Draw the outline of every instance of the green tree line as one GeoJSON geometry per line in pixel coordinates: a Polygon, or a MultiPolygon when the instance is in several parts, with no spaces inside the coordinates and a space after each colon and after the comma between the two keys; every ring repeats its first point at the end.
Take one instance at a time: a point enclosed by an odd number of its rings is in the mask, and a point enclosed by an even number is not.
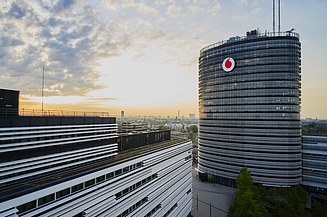
{"type": "Polygon", "coordinates": [[[304,135],[327,135],[327,124],[323,123],[309,122],[311,123],[307,123],[301,127],[302,133],[304,135]]]}
{"type": "Polygon", "coordinates": [[[244,166],[241,170],[239,175],[236,180],[237,186],[237,191],[235,194],[235,200],[229,210],[228,217],[327,217],[327,202],[321,203],[314,200],[310,209],[305,207],[308,197],[304,189],[299,185],[293,187],[277,188],[266,188],[261,185],[255,185],[249,171],[244,166]]]}

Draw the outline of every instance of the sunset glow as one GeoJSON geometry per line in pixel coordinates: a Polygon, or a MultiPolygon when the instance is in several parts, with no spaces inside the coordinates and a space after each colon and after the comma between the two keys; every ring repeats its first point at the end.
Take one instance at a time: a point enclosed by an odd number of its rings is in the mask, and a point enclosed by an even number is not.
{"type": "MultiPolygon", "coordinates": [[[[97,111],[106,111],[118,116],[123,109],[126,115],[149,115],[176,116],[178,111],[186,117],[190,113],[198,114],[198,59],[200,48],[235,35],[244,36],[246,31],[259,28],[263,31],[272,31],[271,5],[269,1],[244,0],[222,1],[191,0],[175,1],[139,1],[133,0],[87,1],[67,0],[45,1],[20,1],[10,0],[0,2],[0,29],[2,33],[0,40],[0,88],[20,90],[20,108],[41,109],[41,94],[42,66],[45,65],[44,109],[55,109],[97,111]]],[[[324,0],[308,1],[300,0],[295,4],[291,1],[282,1],[282,31],[294,28],[301,35],[302,51],[302,117],[327,118],[327,94],[326,53],[327,45],[326,41],[327,31],[322,28],[326,19],[327,4],[324,0]]]]}

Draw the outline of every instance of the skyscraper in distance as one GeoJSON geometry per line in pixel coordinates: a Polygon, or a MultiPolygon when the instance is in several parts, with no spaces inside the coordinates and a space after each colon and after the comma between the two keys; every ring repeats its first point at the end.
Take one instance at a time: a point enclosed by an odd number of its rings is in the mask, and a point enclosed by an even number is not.
{"type": "Polygon", "coordinates": [[[261,33],[257,30],[252,30],[242,37],[232,37],[225,41],[215,43],[204,48],[200,51],[199,64],[199,109],[200,113],[199,126],[199,171],[201,175],[218,183],[230,186],[235,186],[235,181],[239,171],[244,166],[248,167],[256,183],[275,186],[289,186],[298,184],[301,180],[301,142],[300,119],[300,99],[301,45],[299,39],[299,34],[293,32],[261,33]]]}

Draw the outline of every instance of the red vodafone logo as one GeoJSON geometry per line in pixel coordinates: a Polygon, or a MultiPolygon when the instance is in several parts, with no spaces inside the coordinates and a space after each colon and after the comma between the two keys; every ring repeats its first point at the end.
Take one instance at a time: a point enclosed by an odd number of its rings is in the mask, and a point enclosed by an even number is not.
{"type": "Polygon", "coordinates": [[[222,64],[222,67],[224,71],[229,72],[233,70],[235,65],[235,61],[231,58],[229,57],[225,59],[222,64]]]}

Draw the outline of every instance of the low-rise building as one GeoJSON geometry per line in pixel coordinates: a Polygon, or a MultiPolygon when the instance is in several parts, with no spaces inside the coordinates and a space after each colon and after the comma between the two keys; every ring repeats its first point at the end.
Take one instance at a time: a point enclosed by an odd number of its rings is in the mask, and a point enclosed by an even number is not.
{"type": "Polygon", "coordinates": [[[322,196],[327,196],[327,136],[308,136],[302,135],[302,153],[303,179],[301,184],[306,188],[308,192],[316,194],[322,196]]]}
{"type": "Polygon", "coordinates": [[[132,216],[187,216],[191,213],[192,199],[192,174],[191,159],[192,145],[191,141],[180,139],[170,139],[150,144],[140,144],[132,149],[118,151],[117,136],[117,126],[115,118],[110,117],[68,116],[13,116],[0,118],[0,216],[8,217],[19,216],[71,216],[75,217],[90,216],[111,216],[115,217],[132,216]]]}

